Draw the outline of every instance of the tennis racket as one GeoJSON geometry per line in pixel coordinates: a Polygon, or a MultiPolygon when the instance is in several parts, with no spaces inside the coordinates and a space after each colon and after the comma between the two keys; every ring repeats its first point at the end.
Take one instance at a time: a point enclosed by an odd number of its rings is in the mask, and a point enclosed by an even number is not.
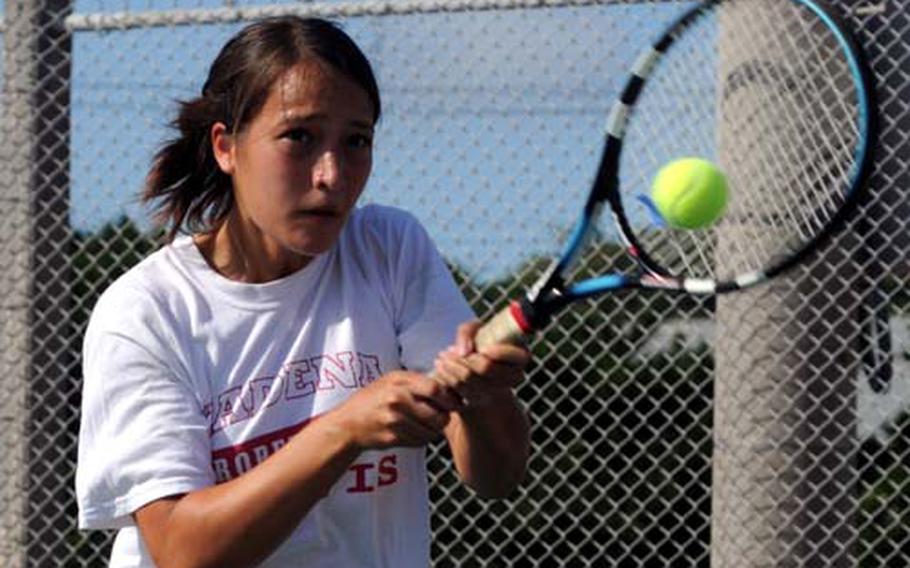
{"type": "Polygon", "coordinates": [[[572,303],[606,292],[630,289],[657,289],[711,295],[746,289],[778,276],[807,258],[839,227],[859,199],[871,168],[877,132],[877,116],[871,75],[861,50],[841,20],[826,3],[808,0],[717,0],[688,5],[637,59],[607,121],[605,141],[590,193],[563,250],[523,298],[514,301],[481,327],[475,340],[478,346],[500,342],[522,343],[528,335],[545,327],[555,314],[572,303]],[[685,156],[698,156],[714,161],[726,175],[730,194],[724,215],[709,228],[682,231],[656,223],[646,203],[651,177],[666,163],[685,156]],[[611,209],[616,238],[637,268],[573,282],[585,253],[595,240],[608,240],[610,231],[598,228],[598,218],[605,205],[611,209]]]}

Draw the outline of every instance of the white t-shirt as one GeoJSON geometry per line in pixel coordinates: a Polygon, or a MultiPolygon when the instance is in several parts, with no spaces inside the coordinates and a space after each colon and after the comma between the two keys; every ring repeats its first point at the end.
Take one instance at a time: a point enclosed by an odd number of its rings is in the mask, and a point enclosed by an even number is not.
{"type": "MultiPolygon", "coordinates": [[[[341,403],[360,387],[397,368],[427,371],[438,352],[453,342],[456,325],[474,317],[435,248],[417,220],[400,210],[373,205],[354,210],[336,245],[291,276],[264,284],[246,284],[228,280],[211,269],[188,236],[154,253],[110,286],[96,304],[85,338],[83,403],[76,485],[81,528],[118,528],[110,566],[154,566],[130,515],[143,505],[165,496],[192,491],[236,477],[271,455],[309,421],[341,403]]],[[[363,453],[262,567],[424,567],[429,562],[429,507],[424,448],[398,448],[363,453]]]]}

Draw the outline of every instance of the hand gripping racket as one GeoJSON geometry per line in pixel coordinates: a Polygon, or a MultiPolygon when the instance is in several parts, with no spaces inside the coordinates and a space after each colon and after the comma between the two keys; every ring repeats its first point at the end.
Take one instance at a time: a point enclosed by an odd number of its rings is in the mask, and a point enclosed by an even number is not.
{"type": "Polygon", "coordinates": [[[871,76],[859,46],[827,4],[809,0],[718,0],[701,2],[685,10],[636,61],[607,122],[605,142],[589,196],[563,250],[524,297],[513,302],[484,325],[475,339],[478,346],[499,342],[521,343],[532,332],[544,328],[555,313],[573,302],[606,292],[627,289],[665,289],[697,294],[720,294],[747,288],[769,280],[806,259],[840,225],[857,200],[869,174],[877,132],[876,108],[871,76]],[[724,216],[709,228],[680,231],[657,223],[642,202],[652,176],[667,162],[686,156],[699,156],[715,161],[726,174],[730,195],[724,216]],[[604,204],[610,207],[617,237],[638,271],[612,273],[572,283],[581,258],[593,240],[606,238],[596,223],[604,204]]]}

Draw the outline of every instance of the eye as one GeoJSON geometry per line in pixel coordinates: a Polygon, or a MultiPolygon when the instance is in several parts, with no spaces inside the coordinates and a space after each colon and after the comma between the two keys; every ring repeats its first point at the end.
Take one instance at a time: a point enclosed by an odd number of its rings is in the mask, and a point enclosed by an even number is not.
{"type": "Polygon", "coordinates": [[[367,149],[372,147],[373,140],[371,135],[359,133],[351,135],[348,139],[348,143],[352,148],[359,149],[367,149]]]}
{"type": "Polygon", "coordinates": [[[313,138],[313,136],[310,131],[304,128],[294,128],[284,132],[281,137],[296,143],[307,144],[311,142],[313,138]]]}

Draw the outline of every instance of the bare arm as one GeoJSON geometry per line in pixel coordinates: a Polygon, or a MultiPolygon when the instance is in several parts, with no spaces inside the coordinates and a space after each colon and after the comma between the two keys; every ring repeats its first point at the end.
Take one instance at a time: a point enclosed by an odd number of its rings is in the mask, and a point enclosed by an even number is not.
{"type": "Polygon", "coordinates": [[[513,491],[523,478],[526,470],[530,449],[530,431],[528,419],[513,391],[523,378],[523,368],[529,363],[530,355],[525,349],[509,345],[493,345],[473,354],[472,339],[480,324],[472,323],[459,327],[455,349],[441,355],[436,364],[436,375],[439,380],[462,395],[469,403],[452,413],[452,418],[444,432],[451,449],[456,468],[463,480],[479,494],[486,497],[502,497],[513,491]]]}
{"type": "Polygon", "coordinates": [[[505,497],[515,489],[524,477],[530,450],[528,421],[525,413],[519,406],[514,396],[510,394],[499,397],[481,408],[469,408],[454,414],[445,433],[451,449],[457,470],[464,481],[481,496],[491,498],[505,497]]]}
{"type": "Polygon", "coordinates": [[[135,518],[144,540],[159,568],[216,566],[220,567],[251,566],[268,556],[284,541],[307,513],[330,489],[362,451],[374,448],[423,445],[438,437],[448,422],[450,412],[458,407],[459,401],[441,385],[411,373],[395,372],[387,375],[356,394],[343,405],[313,422],[293,437],[282,449],[242,476],[223,484],[153,502],[136,511],[135,518]]]}

